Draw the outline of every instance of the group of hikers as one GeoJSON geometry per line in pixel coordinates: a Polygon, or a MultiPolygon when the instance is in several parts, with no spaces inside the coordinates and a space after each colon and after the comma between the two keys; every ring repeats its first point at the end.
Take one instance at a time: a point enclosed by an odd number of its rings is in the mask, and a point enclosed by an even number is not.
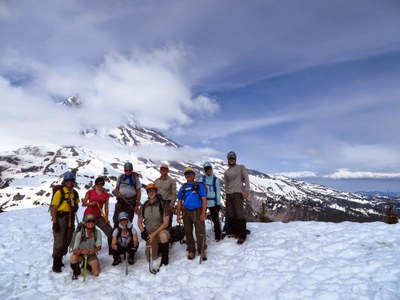
{"type": "Polygon", "coordinates": [[[169,263],[169,244],[174,210],[176,209],[176,220],[180,225],[182,221],[186,242],[188,260],[195,259],[196,251],[202,262],[207,260],[206,228],[205,224],[207,207],[212,220],[216,243],[226,235],[237,239],[237,244],[243,244],[246,240],[246,224],[243,205],[249,194],[249,180],[247,171],[244,165],[236,164],[236,152],[231,151],[227,154],[228,168],[224,173],[226,217],[223,235],[219,216],[221,208],[221,181],[214,175],[210,161],[203,164],[204,174],[196,179],[194,168],[188,167],[183,171],[186,181],[177,191],[176,181],[169,174],[169,167],[166,163],[160,166],[160,177],[153,182],[144,186],[147,193],[147,201],[140,203],[142,186],[138,174],[134,172],[132,163],[128,162],[124,164],[124,174],[120,175],[113,192],[117,200],[114,211],[112,227],[109,220],[109,193],[104,189],[105,181],[104,177],[98,177],[93,188],[86,192],[82,205],[85,209],[82,222],[76,231],[74,225],[80,202],[78,192],[74,189],[75,175],[71,172],[65,172],[61,188],[54,193],[51,203],[52,228],[54,237],[52,270],[58,273],[62,271],[64,255],[68,254],[68,247],[72,249],[70,264],[73,271],[72,279],[77,279],[81,272],[81,262],[94,277],[100,274],[100,264],[97,256],[102,244],[102,231],[108,239],[109,255],[113,256],[113,267],[121,263],[121,255],[128,255],[127,264],[134,264],[136,252],[139,246],[138,232],[132,224],[135,214],[138,215],[137,225],[142,239],[146,244],[145,253],[148,263],[161,256],[160,267],[169,263]],[[193,226],[195,230],[195,238],[193,234],[193,226]]]}

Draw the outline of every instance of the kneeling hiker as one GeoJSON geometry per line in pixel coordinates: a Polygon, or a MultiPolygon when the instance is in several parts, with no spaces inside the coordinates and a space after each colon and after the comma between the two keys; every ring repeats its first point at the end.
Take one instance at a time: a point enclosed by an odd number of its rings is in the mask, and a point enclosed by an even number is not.
{"type": "Polygon", "coordinates": [[[134,264],[134,256],[138,248],[139,243],[138,240],[137,233],[131,222],[128,219],[128,214],[125,212],[121,212],[118,217],[119,223],[118,227],[113,230],[112,237],[112,242],[113,256],[114,260],[112,264],[113,266],[117,265],[121,263],[121,259],[120,255],[123,254],[128,253],[128,264],[134,264]]]}
{"type": "Polygon", "coordinates": [[[100,266],[99,261],[97,257],[97,253],[101,250],[102,238],[101,232],[95,228],[95,217],[91,214],[89,214],[84,216],[83,222],[85,223],[82,230],[77,232],[74,239],[73,244],[73,253],[70,258],[71,267],[73,271],[73,275],[71,279],[76,280],[81,273],[79,262],[80,264],[86,255],[88,268],[93,276],[98,276],[100,272],[100,266]]]}
{"type": "Polygon", "coordinates": [[[152,259],[158,259],[158,252],[161,252],[161,261],[160,265],[168,265],[169,261],[169,232],[165,229],[168,227],[169,219],[169,212],[164,208],[163,201],[160,195],[157,195],[157,187],[153,184],[148,184],[146,188],[148,199],[141,208],[138,221],[138,226],[141,232],[142,239],[146,241],[146,254],[148,261],[150,260],[150,251],[147,251],[151,246],[152,252],[152,259]]]}

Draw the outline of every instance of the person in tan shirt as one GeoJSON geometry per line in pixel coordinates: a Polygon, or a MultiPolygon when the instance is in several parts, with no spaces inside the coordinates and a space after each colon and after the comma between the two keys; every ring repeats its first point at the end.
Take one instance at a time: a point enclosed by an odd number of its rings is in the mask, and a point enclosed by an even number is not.
{"type": "Polygon", "coordinates": [[[162,197],[164,201],[165,205],[165,209],[168,211],[169,219],[168,229],[172,227],[173,213],[177,197],[176,181],[168,175],[169,169],[168,164],[162,164],[160,167],[160,174],[162,175],[153,182],[157,186],[158,192],[162,197]]]}

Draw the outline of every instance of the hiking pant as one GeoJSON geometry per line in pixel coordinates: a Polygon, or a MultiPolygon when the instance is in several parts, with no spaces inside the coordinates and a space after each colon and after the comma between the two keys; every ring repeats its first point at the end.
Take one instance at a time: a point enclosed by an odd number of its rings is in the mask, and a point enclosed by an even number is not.
{"type": "Polygon", "coordinates": [[[217,206],[209,207],[208,208],[210,212],[212,221],[213,223],[214,231],[215,235],[215,239],[220,239],[221,237],[221,226],[219,216],[220,207],[218,204],[217,206]]]}
{"type": "Polygon", "coordinates": [[[131,223],[132,223],[135,214],[134,209],[136,205],[136,199],[127,199],[128,204],[124,199],[119,199],[115,205],[115,208],[113,218],[114,228],[118,227],[119,222],[118,220],[118,216],[120,212],[126,212],[131,223]]]}
{"type": "Polygon", "coordinates": [[[229,234],[233,234],[245,240],[247,235],[246,234],[246,221],[244,217],[244,210],[243,206],[244,200],[242,193],[232,193],[226,195],[226,208],[228,219],[228,226],[229,234]]]}
{"type": "Polygon", "coordinates": [[[122,254],[128,253],[128,255],[131,255],[135,253],[137,249],[133,247],[133,240],[131,240],[128,244],[127,246],[122,246],[118,244],[117,246],[117,250],[114,250],[113,255],[114,258],[118,258],[122,254]]]}
{"type": "Polygon", "coordinates": [[[107,240],[109,248],[109,254],[112,254],[111,241],[112,243],[112,235],[113,229],[108,222],[107,224],[105,220],[101,215],[100,217],[96,218],[96,226],[102,230],[107,237],[107,240]]]}
{"type": "Polygon", "coordinates": [[[172,227],[173,215],[173,209],[170,213],[169,211],[171,204],[171,200],[166,200],[164,201],[165,207],[165,209],[168,211],[169,215],[169,223],[167,229],[171,228],[172,227]]]}
{"type": "Polygon", "coordinates": [[[57,212],[57,222],[60,228],[60,231],[53,231],[53,236],[54,238],[52,258],[62,257],[68,253],[68,248],[71,242],[74,230],[75,230],[74,221],[74,215],[72,215],[72,226],[68,228],[69,213],[65,212],[57,212]]]}
{"type": "Polygon", "coordinates": [[[109,225],[111,224],[106,223],[105,219],[101,216],[97,218],[96,219],[96,226],[101,229],[108,238],[112,238],[112,236],[113,228],[109,225]]]}
{"type": "Polygon", "coordinates": [[[193,234],[193,224],[195,229],[197,248],[198,254],[203,250],[207,250],[207,246],[205,242],[206,233],[205,230],[205,222],[200,220],[201,210],[193,210],[191,211],[185,208],[183,212],[183,219],[184,229],[186,237],[187,251],[195,252],[196,248],[195,246],[195,242],[193,234]],[[203,241],[204,243],[204,249],[203,246],[203,241]]]}

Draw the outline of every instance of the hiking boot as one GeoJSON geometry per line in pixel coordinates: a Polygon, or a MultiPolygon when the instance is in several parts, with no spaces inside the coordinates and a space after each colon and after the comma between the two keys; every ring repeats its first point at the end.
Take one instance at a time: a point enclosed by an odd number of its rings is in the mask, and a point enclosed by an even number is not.
{"type": "Polygon", "coordinates": [[[70,264],[72,271],[73,269],[73,273],[72,280],[74,280],[78,279],[78,277],[81,273],[81,269],[79,263],[72,264],[72,263],[70,264]]]}
{"type": "Polygon", "coordinates": [[[189,251],[188,250],[187,257],[189,260],[193,260],[195,257],[195,252],[193,251],[189,251]]]}
{"type": "Polygon", "coordinates": [[[132,254],[129,254],[128,259],[128,264],[132,265],[133,263],[134,265],[134,258],[135,254],[134,253],[130,253],[132,254]]]}
{"type": "Polygon", "coordinates": [[[163,243],[165,244],[160,244],[159,247],[161,250],[161,263],[159,264],[167,266],[169,262],[169,244],[167,243],[163,243]]]}
{"type": "Polygon", "coordinates": [[[121,258],[119,257],[116,258],[115,257],[112,263],[113,266],[115,266],[121,263],[121,258]]]}
{"type": "Polygon", "coordinates": [[[206,261],[207,259],[206,253],[204,250],[204,252],[199,254],[202,260],[202,261],[206,261]]]}
{"type": "Polygon", "coordinates": [[[53,272],[60,273],[63,271],[61,270],[62,264],[62,258],[60,257],[54,257],[53,260],[53,264],[52,268],[53,272]]]}
{"type": "Polygon", "coordinates": [[[244,243],[246,240],[242,238],[238,238],[237,243],[238,244],[240,245],[244,243]]]}

